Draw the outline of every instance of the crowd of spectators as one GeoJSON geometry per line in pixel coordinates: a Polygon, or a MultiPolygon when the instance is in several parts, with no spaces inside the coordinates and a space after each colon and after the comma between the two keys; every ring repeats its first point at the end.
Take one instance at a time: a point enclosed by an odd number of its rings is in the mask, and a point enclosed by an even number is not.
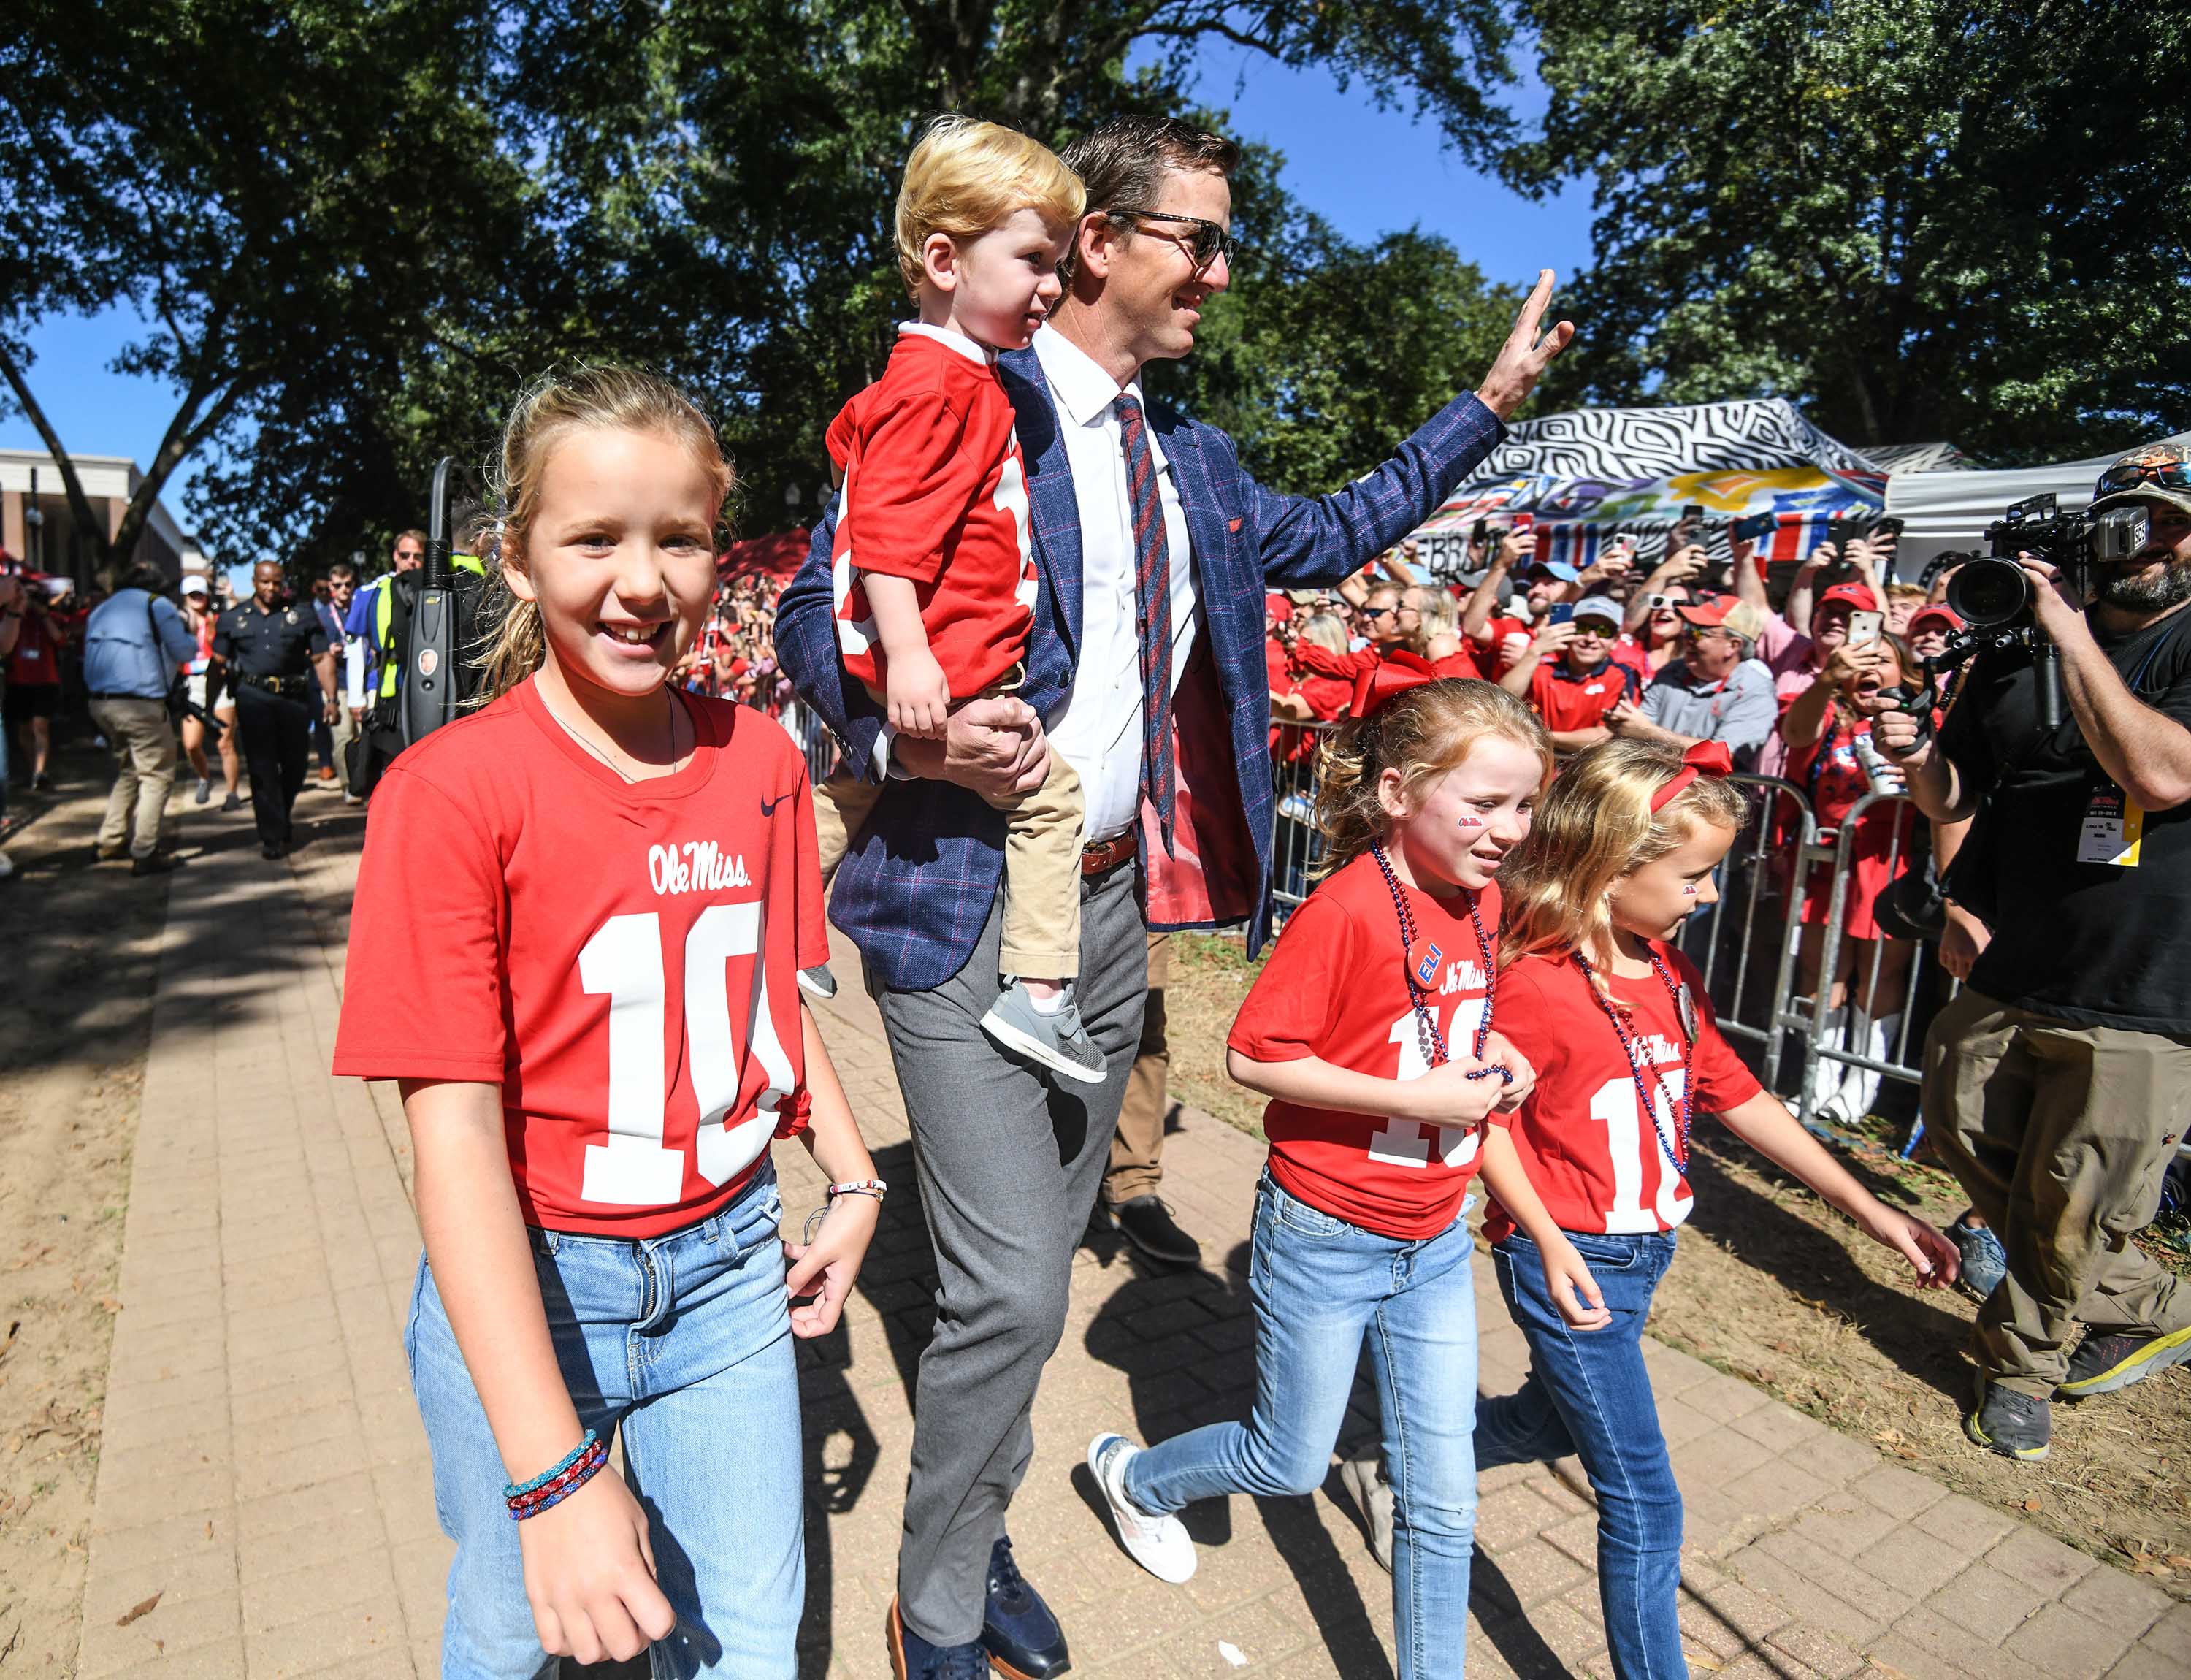
{"type": "MultiPolygon", "coordinates": [[[[1865,794],[1901,791],[1900,777],[1870,743],[1871,717],[1926,685],[1925,658],[1939,655],[1961,622],[1944,601],[1954,556],[1922,585],[1895,578],[1896,528],[1887,522],[1824,541],[1798,565],[1767,568],[1747,543],[1730,541],[1716,561],[1702,532],[1687,527],[1646,543],[1624,536],[1602,544],[1586,568],[1539,555],[1541,534],[1522,521],[1472,538],[1459,572],[1433,576],[1409,541],[1334,590],[1272,593],[1265,603],[1274,754],[1293,786],[1282,791],[1278,888],[1284,896],[1306,892],[1314,843],[1306,820],[1317,732],[1298,726],[1334,722],[1353,709],[1376,666],[1392,660],[1498,682],[1539,715],[1563,756],[1615,736],[1727,745],[1739,769],[1784,778],[1803,792],[1823,840],[1831,840],[1865,794]]],[[[1827,1007],[1826,1044],[1893,1061],[1913,968],[1912,928],[1875,909],[1883,891],[1904,873],[1932,880],[1959,847],[1968,823],[1926,823],[1898,801],[1858,813],[1827,1007]]],[[[1813,1113],[1850,1122],[1867,1113],[1881,1087],[1875,1072],[1822,1059],[1813,1076],[1813,1113]]],[[[1798,991],[1813,993],[1824,968],[1831,871],[1821,864],[1807,882],[1798,991]]],[[[1961,907],[1935,903],[1942,968],[1962,977],[1989,938],[1985,925],[1961,907]]],[[[1773,839],[1783,858],[1790,854],[1794,818],[1784,800],[1773,839]]],[[[1783,865],[1773,890],[1787,891],[1793,866],[1783,865]]]]}
{"type": "MultiPolygon", "coordinates": [[[[105,747],[114,744],[94,715],[85,675],[86,625],[112,591],[96,584],[85,590],[67,577],[31,571],[0,550],[0,841],[9,831],[11,782],[20,820],[22,797],[54,793],[53,757],[57,739],[72,725],[105,747]]],[[[162,594],[195,645],[192,658],[178,662],[179,696],[191,705],[174,709],[175,745],[195,803],[206,804],[218,793],[224,813],[242,809],[247,791],[233,691],[213,654],[214,629],[222,614],[242,601],[225,570],[188,574],[162,594]]],[[[364,725],[378,688],[374,635],[376,594],[385,572],[361,585],[357,566],[339,561],[305,578],[286,575],[280,603],[315,615],[346,675],[337,721],[313,725],[314,781],[356,805],[363,800],[349,789],[345,749],[364,725]]],[[[765,572],[726,578],[701,640],[680,667],[679,678],[691,692],[730,698],[781,717],[793,701],[793,687],[778,666],[773,641],[774,609],[780,581],[765,572]]],[[[423,564],[425,533],[413,530],[400,533],[391,554],[392,571],[423,564]]],[[[0,849],[0,880],[14,873],[8,853],[0,849]]]]}

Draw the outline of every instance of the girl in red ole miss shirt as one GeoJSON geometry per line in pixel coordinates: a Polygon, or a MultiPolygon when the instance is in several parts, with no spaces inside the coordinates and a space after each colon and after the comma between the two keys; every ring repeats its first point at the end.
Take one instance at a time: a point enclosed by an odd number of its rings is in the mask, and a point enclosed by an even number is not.
{"type": "Polygon", "coordinates": [[[1684,756],[1659,743],[1613,739],[1571,760],[1539,807],[1533,833],[1504,873],[1505,968],[1500,977],[1499,1021],[1538,1076],[1505,1136],[1534,1194],[1517,1204],[1486,1170],[1495,1202],[1486,1222],[1502,1291],[1533,1352],[1533,1367],[1521,1392],[1478,1406],[1475,1455],[1482,1466],[1579,1455],[1597,1495],[1600,1589],[1612,1665],[1620,1677],[1686,1675],[1676,1609],[1682,1512],[1640,1343],[1653,1293],[1693,1203],[1687,1174],[1691,1113],[1704,1110],[1908,1260],[1928,1287],[1953,1281],[1956,1251],[1938,1231],[1877,1201],[1756,1082],[1717,1030],[1698,973],[1670,943],[1687,915],[1717,899],[1712,875],[1746,817],[1723,745],[1701,743],[1684,756]]]}
{"type": "Polygon", "coordinates": [[[1397,1509],[1391,1562],[1400,1680],[1463,1674],[1476,1494],[1470,1439],[1476,1391],[1476,1336],[1466,1188],[1481,1166],[1501,1194],[1534,1204],[1526,1180],[1498,1173],[1505,1112],[1528,1093],[1529,1069],[1501,1036],[1505,1003],[1494,994],[1500,862],[1524,834],[1552,759],[1545,730],[1518,700],[1478,680],[1438,680],[1392,663],[1369,675],[1363,714],[1326,749],[1318,808],[1331,872],[1287,925],[1227,1039],[1232,1077],[1272,1098],[1264,1118],[1272,1152],[1256,1203],[1249,1277],[1257,1319],[1257,1397],[1249,1421],[1209,1425],[1141,1450],[1115,1433],[1096,1438],[1090,1461],[1128,1552],[1162,1580],[1182,1582],[1194,1571],[1194,1546],[1175,1513],[1192,1500],[1234,1493],[1281,1496],[1312,1492],[1325,1477],[1366,1334],[1375,1363],[1397,1509]]]}
{"type": "Polygon", "coordinates": [[[705,416],[671,387],[619,368],[594,368],[538,384],[519,402],[501,444],[502,578],[509,597],[490,663],[491,703],[405,751],[375,791],[356,899],[335,1073],[399,1081],[416,1153],[418,1211],[425,1244],[406,1338],[416,1393],[433,1454],[438,1515],[457,1546],[443,1637],[446,1672],[529,1677],[558,1655],[625,1659],[658,1641],[675,1672],[790,1676],[803,1587],[800,1426],[793,1341],[833,1329],[876,1223],[881,1189],[794,977],[827,956],[810,791],[799,749],[760,712],[679,692],[666,679],[696,641],[714,586],[714,532],[731,476],[705,416]],[[833,1182],[828,1210],[805,1245],[782,1244],[771,1139],[798,1134],[833,1182]],[[611,1434],[621,1435],[625,1478],[604,1466],[611,1434]]]}

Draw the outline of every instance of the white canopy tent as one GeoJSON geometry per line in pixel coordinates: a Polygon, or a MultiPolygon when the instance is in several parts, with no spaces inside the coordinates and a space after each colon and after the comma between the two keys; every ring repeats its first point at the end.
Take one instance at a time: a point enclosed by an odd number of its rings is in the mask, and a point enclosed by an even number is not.
{"type": "MultiPolygon", "coordinates": [[[[2132,445],[2085,460],[2018,470],[1894,472],[1886,484],[1886,513],[1906,521],[1899,547],[1899,570],[1904,577],[1915,577],[1916,568],[1942,550],[1983,549],[1984,529],[2013,504],[2042,493],[2054,493],[2063,512],[2079,510],[2087,505],[2097,477],[2132,445]]],[[[2191,442],[2191,432],[2167,441],[2191,442]]]]}

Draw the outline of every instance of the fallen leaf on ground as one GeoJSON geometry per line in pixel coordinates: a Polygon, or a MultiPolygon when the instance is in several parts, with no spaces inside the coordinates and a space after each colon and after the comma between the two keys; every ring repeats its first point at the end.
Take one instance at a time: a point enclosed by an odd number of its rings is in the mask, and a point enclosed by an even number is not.
{"type": "Polygon", "coordinates": [[[2037,1497],[2028,1497],[2022,1503],[2022,1508],[2028,1512],[2039,1512],[2042,1508],[2041,1501],[2037,1497]]]}
{"type": "Polygon", "coordinates": [[[151,1612],[156,1605],[162,1595],[162,1588],[117,1617],[116,1626],[127,1626],[151,1612]]]}

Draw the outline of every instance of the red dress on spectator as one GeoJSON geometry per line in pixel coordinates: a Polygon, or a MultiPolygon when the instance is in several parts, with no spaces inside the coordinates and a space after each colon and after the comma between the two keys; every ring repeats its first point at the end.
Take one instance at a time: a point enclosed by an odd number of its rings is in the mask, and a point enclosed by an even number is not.
{"type": "MultiPolygon", "coordinates": [[[[1871,720],[1858,719],[1853,726],[1835,714],[1829,717],[1825,733],[1810,748],[1790,748],[1786,777],[1807,791],[1821,831],[1839,828],[1858,801],[1871,791],[1869,781],[1854,749],[1856,738],[1871,734],[1871,720]]],[[[1913,806],[1904,803],[1874,806],[1858,819],[1843,929],[1853,937],[1869,941],[1884,937],[1872,913],[1875,898],[1908,857],[1914,829],[1913,806]]],[[[1831,868],[1822,862],[1812,868],[1801,920],[1804,925],[1824,925],[1830,906],[1831,868]]]]}

